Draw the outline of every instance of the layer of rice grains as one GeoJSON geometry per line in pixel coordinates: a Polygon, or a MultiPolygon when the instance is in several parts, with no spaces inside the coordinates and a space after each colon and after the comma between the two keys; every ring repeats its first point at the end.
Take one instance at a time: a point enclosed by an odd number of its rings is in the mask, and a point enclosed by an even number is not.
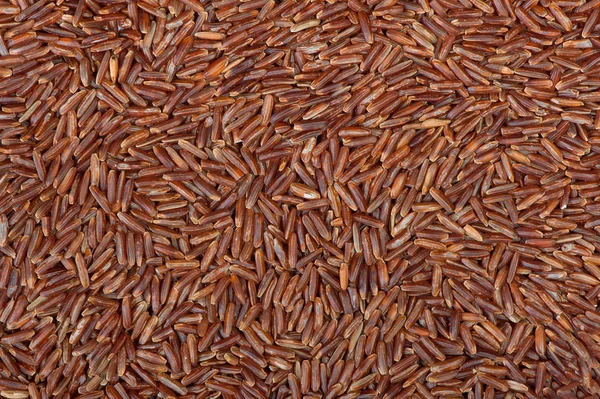
{"type": "Polygon", "coordinates": [[[0,0],[0,397],[8,399],[348,399],[455,398],[484,399],[588,399],[600,397],[600,187],[600,0],[0,0]]]}

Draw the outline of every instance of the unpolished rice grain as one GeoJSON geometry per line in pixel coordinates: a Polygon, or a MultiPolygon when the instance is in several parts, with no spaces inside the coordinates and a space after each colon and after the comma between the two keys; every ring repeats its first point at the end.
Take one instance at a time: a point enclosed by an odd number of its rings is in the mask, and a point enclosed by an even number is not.
{"type": "Polygon", "coordinates": [[[0,5],[0,366],[0,396],[8,398],[217,398],[270,398],[599,397],[598,367],[600,271],[598,163],[600,159],[597,28],[600,2],[412,1],[215,1],[199,0],[115,3],[89,1],[48,3],[23,0],[0,5]]]}

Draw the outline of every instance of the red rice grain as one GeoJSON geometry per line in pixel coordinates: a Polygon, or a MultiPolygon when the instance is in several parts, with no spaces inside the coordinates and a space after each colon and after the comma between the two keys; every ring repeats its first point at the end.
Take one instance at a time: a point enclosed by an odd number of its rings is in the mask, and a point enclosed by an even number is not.
{"type": "Polygon", "coordinates": [[[600,0],[512,3],[501,0],[334,1],[262,0],[59,1],[14,0],[0,5],[0,396],[11,399],[32,398],[280,398],[591,398],[600,396],[599,360],[600,228],[598,68],[600,0]]]}

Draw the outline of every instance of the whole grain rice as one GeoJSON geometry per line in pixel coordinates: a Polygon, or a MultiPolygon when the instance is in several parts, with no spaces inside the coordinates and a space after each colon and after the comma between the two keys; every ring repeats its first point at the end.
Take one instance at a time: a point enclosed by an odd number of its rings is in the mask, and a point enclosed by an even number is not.
{"type": "Polygon", "coordinates": [[[219,0],[51,1],[9,0],[0,5],[0,396],[6,398],[248,398],[591,398],[600,396],[600,313],[597,308],[600,294],[600,193],[598,186],[600,157],[599,0],[530,1],[484,0],[219,0]]]}

